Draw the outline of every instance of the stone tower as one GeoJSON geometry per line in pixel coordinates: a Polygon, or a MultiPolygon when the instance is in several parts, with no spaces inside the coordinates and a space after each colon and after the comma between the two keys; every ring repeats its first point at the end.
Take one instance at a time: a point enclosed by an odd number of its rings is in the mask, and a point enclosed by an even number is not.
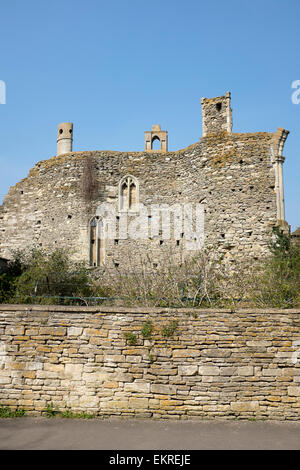
{"type": "Polygon", "coordinates": [[[224,96],[212,98],[201,98],[202,110],[202,136],[204,137],[208,134],[214,134],[219,133],[223,131],[230,133],[232,132],[232,111],[230,102],[231,100],[231,95],[228,91],[224,96]]]}
{"type": "Polygon", "coordinates": [[[72,152],[73,134],[73,123],[66,122],[68,123],[63,123],[59,124],[58,128],[57,147],[57,155],[68,153],[72,152]]]}

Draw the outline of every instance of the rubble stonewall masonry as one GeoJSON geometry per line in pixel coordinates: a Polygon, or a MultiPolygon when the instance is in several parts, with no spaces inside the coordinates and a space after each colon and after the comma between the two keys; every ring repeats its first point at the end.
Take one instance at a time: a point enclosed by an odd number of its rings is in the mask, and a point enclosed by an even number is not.
{"type": "Polygon", "coordinates": [[[203,204],[205,246],[212,245],[220,250],[228,260],[259,258],[267,252],[267,244],[274,225],[288,227],[285,221],[282,167],[284,160],[282,150],[289,131],[279,128],[276,132],[242,133],[232,133],[232,114],[230,106],[230,93],[220,97],[202,99],[203,135],[200,141],[182,150],[168,152],[168,134],[157,125],[145,133],[145,152],[92,151],[86,152],[72,152],[73,134],[73,123],[63,123],[58,127],[57,156],[37,163],[30,171],[28,176],[11,188],[0,209],[0,257],[10,259],[13,251],[34,246],[46,249],[57,247],[72,248],[75,259],[84,261],[92,266],[103,266],[110,268],[128,269],[130,257],[133,266],[137,266],[139,257],[148,253],[154,266],[158,267],[167,258],[180,263],[188,253],[184,231],[175,239],[164,240],[162,232],[136,241],[119,235],[118,228],[114,239],[104,238],[107,221],[100,216],[99,207],[106,203],[112,204],[116,212],[116,220],[125,215],[130,220],[137,216],[139,204],[149,207],[150,205],[203,204]],[[152,150],[155,139],[160,141],[160,150],[152,150]]]}
{"type": "Polygon", "coordinates": [[[136,308],[0,305],[0,406],[21,407],[31,414],[40,414],[48,405],[60,411],[87,412],[98,416],[119,415],[123,416],[177,418],[260,418],[298,421],[300,409],[300,310],[238,310],[234,312],[223,310],[156,309],[136,308]],[[179,322],[176,330],[168,336],[162,335],[163,327],[169,324],[171,319],[179,322]],[[142,329],[149,320],[153,326],[151,337],[143,338],[142,329]],[[130,345],[126,336],[129,332],[136,336],[136,345],[130,345]]]}

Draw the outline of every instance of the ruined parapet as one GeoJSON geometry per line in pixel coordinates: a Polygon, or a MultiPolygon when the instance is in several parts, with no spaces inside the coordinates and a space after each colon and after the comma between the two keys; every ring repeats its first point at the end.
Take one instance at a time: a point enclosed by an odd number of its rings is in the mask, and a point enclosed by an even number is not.
{"type": "Polygon", "coordinates": [[[63,123],[59,124],[58,128],[57,145],[57,155],[72,152],[73,134],[73,123],[72,123],[66,122],[68,123],[63,123]]]}
{"type": "Polygon", "coordinates": [[[201,98],[202,110],[202,136],[204,137],[209,134],[215,134],[219,133],[223,131],[230,133],[232,132],[232,110],[230,105],[231,99],[231,95],[229,91],[223,96],[212,98],[201,98]]]}
{"type": "Polygon", "coordinates": [[[146,131],[145,134],[145,151],[153,151],[153,143],[155,140],[159,140],[160,144],[160,151],[165,152],[169,151],[168,150],[168,135],[167,131],[162,131],[160,125],[156,124],[154,124],[151,131],[146,131]]]}

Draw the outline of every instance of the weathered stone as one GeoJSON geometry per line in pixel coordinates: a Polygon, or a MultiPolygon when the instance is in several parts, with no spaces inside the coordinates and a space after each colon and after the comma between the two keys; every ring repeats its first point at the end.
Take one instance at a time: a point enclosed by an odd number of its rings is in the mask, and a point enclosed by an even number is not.
{"type": "Polygon", "coordinates": [[[77,327],[69,327],[67,330],[67,335],[70,336],[80,336],[82,334],[83,328],[77,327]]]}
{"type": "Polygon", "coordinates": [[[107,337],[108,335],[108,331],[104,329],[88,328],[86,328],[83,334],[86,336],[94,336],[107,337]]]}
{"type": "Polygon", "coordinates": [[[44,370],[46,371],[50,371],[59,373],[63,373],[65,370],[65,365],[63,364],[57,364],[45,363],[44,366],[44,370]]]}
{"type": "Polygon", "coordinates": [[[119,382],[111,381],[109,382],[104,382],[103,385],[104,388],[114,389],[118,389],[119,385],[119,382]]]}
{"type": "Polygon", "coordinates": [[[270,369],[263,368],[262,371],[262,375],[265,376],[277,376],[282,374],[282,369],[278,368],[274,368],[270,369]]]}
{"type": "Polygon", "coordinates": [[[150,383],[132,382],[133,383],[124,384],[124,390],[127,392],[150,393],[150,383]]]}
{"type": "Polygon", "coordinates": [[[146,398],[139,398],[131,397],[133,398],[129,398],[129,408],[138,409],[142,408],[143,409],[147,409],[148,407],[148,399],[146,398]]]}
{"type": "Polygon", "coordinates": [[[176,394],[176,388],[175,386],[159,384],[152,384],[151,387],[151,392],[156,394],[167,395],[171,395],[176,394]]]}
{"type": "Polygon", "coordinates": [[[23,335],[24,333],[24,327],[22,326],[7,326],[5,330],[5,334],[10,335],[23,335]]]}
{"type": "Polygon", "coordinates": [[[88,396],[84,395],[79,398],[79,403],[78,401],[79,406],[81,406],[85,408],[98,408],[99,404],[99,397],[98,397],[94,395],[92,396],[88,396]]]}
{"type": "Polygon", "coordinates": [[[220,367],[220,375],[225,376],[232,376],[236,374],[237,370],[237,368],[235,367],[220,367]]]}
{"type": "Polygon", "coordinates": [[[210,376],[216,376],[220,375],[220,368],[216,366],[199,366],[199,375],[210,376]]]}
{"type": "Polygon", "coordinates": [[[68,378],[72,380],[80,380],[82,377],[83,366],[82,364],[78,364],[68,363],[69,364],[65,364],[65,374],[66,378],[68,378]]]}
{"type": "Polygon", "coordinates": [[[122,355],[104,355],[103,362],[119,363],[125,362],[125,357],[122,355]]]}
{"type": "Polygon", "coordinates": [[[68,330],[64,327],[40,327],[40,335],[60,336],[62,336],[66,335],[67,331],[68,330]]]}
{"type": "Polygon", "coordinates": [[[254,370],[253,366],[242,366],[237,368],[237,374],[241,376],[252,376],[254,372],[254,370]]]}
{"type": "Polygon", "coordinates": [[[247,341],[246,344],[247,346],[254,347],[267,347],[272,345],[273,344],[269,341],[261,340],[256,340],[252,341],[247,341]]]}
{"type": "Polygon", "coordinates": [[[196,350],[192,349],[174,349],[173,352],[173,358],[187,358],[191,357],[192,358],[196,357],[200,355],[200,352],[196,350]]]}
{"type": "Polygon", "coordinates": [[[288,389],[288,395],[291,396],[298,396],[296,397],[300,396],[300,386],[289,386],[288,389]]]}
{"type": "Polygon", "coordinates": [[[247,402],[239,402],[231,403],[231,410],[235,412],[249,412],[258,411],[260,407],[259,402],[257,401],[251,401],[247,402]]]}
{"type": "Polygon", "coordinates": [[[75,372],[75,377],[73,374],[73,378],[76,377],[83,380],[87,383],[101,384],[106,381],[107,382],[111,381],[109,379],[114,382],[114,375],[104,371],[100,370],[99,371],[87,373],[83,373],[79,372],[78,376],[75,372]]]}
{"type": "Polygon", "coordinates": [[[193,376],[197,374],[198,372],[198,366],[194,365],[189,365],[191,366],[179,366],[178,369],[178,374],[182,376],[193,376]]]}
{"type": "Polygon", "coordinates": [[[4,376],[6,377],[2,376],[2,378],[0,375],[0,384],[7,384],[11,383],[11,378],[8,376],[4,376]]]}
{"type": "Polygon", "coordinates": [[[125,373],[117,372],[113,375],[114,377],[114,379],[120,382],[132,382],[133,380],[133,375],[130,373],[125,373]]]}

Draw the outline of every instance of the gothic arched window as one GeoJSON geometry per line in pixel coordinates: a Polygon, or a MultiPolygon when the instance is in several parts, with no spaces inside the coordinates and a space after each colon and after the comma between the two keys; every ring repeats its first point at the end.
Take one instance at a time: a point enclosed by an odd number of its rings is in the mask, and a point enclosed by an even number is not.
{"type": "Polygon", "coordinates": [[[138,207],[138,193],[139,189],[137,179],[132,176],[128,175],[123,178],[120,182],[119,187],[119,211],[137,211],[138,207]]]}

